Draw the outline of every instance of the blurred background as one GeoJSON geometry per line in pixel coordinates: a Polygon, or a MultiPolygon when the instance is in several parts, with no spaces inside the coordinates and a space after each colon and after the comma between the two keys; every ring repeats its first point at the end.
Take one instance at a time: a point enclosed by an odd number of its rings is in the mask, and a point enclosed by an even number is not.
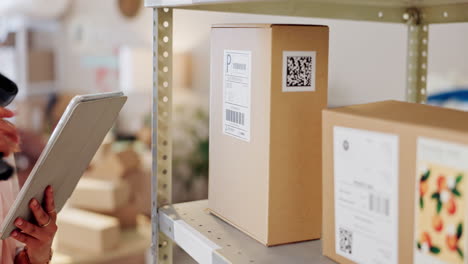
{"type": "MultiPolygon", "coordinates": [[[[1,0],[0,5],[0,72],[18,82],[20,93],[12,107],[17,114],[14,121],[21,133],[21,151],[16,157],[21,182],[25,181],[68,103],[74,95],[80,94],[123,90],[129,99],[115,126],[99,150],[61,217],[60,230],[55,243],[56,251],[53,263],[144,263],[149,260],[150,232],[151,119],[152,49],[152,10],[144,8],[142,0],[1,0]],[[119,239],[96,239],[110,229],[119,239]],[[89,234],[91,240],[95,239],[97,244],[84,244],[79,237],[89,234]],[[85,216],[86,221],[71,216],[85,216]]],[[[208,169],[209,79],[210,26],[219,23],[291,23],[291,18],[174,10],[174,57],[173,202],[207,199],[208,169]]],[[[293,18],[294,24],[324,24],[330,26],[329,106],[339,106],[388,99],[405,100],[407,29],[406,25],[302,18],[293,18]]],[[[430,104],[468,110],[468,33],[468,24],[451,25],[431,25],[429,35],[428,91],[430,104]]],[[[174,263],[192,263],[190,258],[177,250],[174,263]]]]}

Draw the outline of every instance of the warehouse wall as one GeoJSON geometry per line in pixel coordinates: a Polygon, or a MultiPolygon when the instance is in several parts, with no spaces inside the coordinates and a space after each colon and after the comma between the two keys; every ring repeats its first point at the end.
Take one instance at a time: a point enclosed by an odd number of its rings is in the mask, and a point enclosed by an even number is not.
{"type": "MultiPolygon", "coordinates": [[[[326,24],[330,26],[330,105],[340,105],[386,99],[405,99],[406,26],[398,24],[387,24],[319,19],[260,16],[179,10],[174,13],[175,20],[174,29],[176,61],[175,82],[177,86],[190,86],[195,91],[199,91],[204,104],[208,103],[209,79],[209,41],[210,25],[216,23],[233,23],[237,22],[326,24]]],[[[151,49],[152,23],[152,9],[143,8],[135,19],[127,19],[120,15],[115,0],[75,0],[65,19],[65,34],[64,44],[66,48],[64,80],[63,88],[67,90],[86,91],[102,90],[109,86],[117,87],[117,76],[112,76],[101,85],[96,81],[96,68],[92,64],[112,64],[119,46],[126,45],[151,49]],[[81,41],[76,41],[77,30],[81,24],[83,29],[81,41]]],[[[459,34],[468,31],[468,23],[447,25],[434,25],[430,26],[429,59],[429,83],[430,91],[439,90],[447,86],[468,85],[468,66],[465,62],[468,58],[468,34],[459,34]]]]}
{"type": "Polygon", "coordinates": [[[152,10],[142,7],[137,17],[129,19],[120,14],[116,0],[74,0],[64,19],[64,31],[63,48],[65,60],[62,88],[69,91],[91,92],[118,88],[117,62],[118,48],[123,45],[151,49],[152,45],[152,10]]]}
{"type": "MultiPolygon", "coordinates": [[[[407,26],[400,24],[394,24],[318,19],[277,17],[271,16],[259,16],[225,13],[211,13],[195,11],[175,10],[175,52],[191,55],[191,64],[196,65],[193,74],[193,88],[207,94],[209,87],[209,67],[207,62],[209,54],[209,39],[210,25],[217,23],[276,23],[323,24],[330,26],[330,31],[329,104],[333,106],[367,102],[386,99],[394,99],[405,100],[405,81],[407,26]]],[[[468,66],[466,62],[468,58],[468,33],[468,23],[445,25],[430,25],[428,80],[429,93],[456,86],[468,86],[468,66]]]]}
{"type": "Polygon", "coordinates": [[[329,94],[329,105],[342,105],[354,103],[362,103],[385,99],[397,99],[404,100],[405,92],[406,31],[406,26],[398,24],[384,24],[334,20],[261,16],[252,16],[237,14],[211,13],[177,10],[175,14],[175,50],[182,52],[192,51],[192,62],[195,66],[193,74],[193,88],[208,94],[209,84],[209,41],[210,25],[217,23],[235,23],[241,21],[245,23],[286,23],[309,24],[324,24],[330,26],[330,52],[329,77],[330,81],[329,94]]]}
{"type": "MultiPolygon", "coordinates": [[[[119,90],[119,77],[118,60],[119,50],[122,46],[147,50],[149,63],[151,65],[152,35],[152,10],[147,8],[142,5],[138,15],[132,19],[122,16],[118,7],[118,0],[73,0],[69,10],[63,19],[63,30],[62,51],[64,55],[64,64],[61,80],[61,92],[70,93],[89,93],[119,90]]],[[[126,94],[130,96],[120,116],[119,123],[119,133],[130,134],[137,132],[141,127],[145,116],[151,109],[151,98],[147,96],[151,91],[152,83],[149,77],[147,90],[142,89],[126,94]]]]}
{"type": "Polygon", "coordinates": [[[429,37],[429,56],[428,71],[429,69],[428,82],[429,92],[435,92],[458,87],[468,89],[468,23],[456,23],[454,24],[439,24],[430,26],[429,37]]]}

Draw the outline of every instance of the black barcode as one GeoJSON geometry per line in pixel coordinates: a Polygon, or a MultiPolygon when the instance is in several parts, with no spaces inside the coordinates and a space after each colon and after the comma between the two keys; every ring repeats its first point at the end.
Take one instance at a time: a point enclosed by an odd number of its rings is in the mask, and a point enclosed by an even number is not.
{"type": "Polygon", "coordinates": [[[340,249],[341,251],[351,255],[352,253],[353,255],[353,232],[349,230],[343,228],[339,228],[339,243],[340,249]]]}
{"type": "Polygon", "coordinates": [[[245,121],[245,114],[240,112],[233,111],[228,109],[227,111],[226,109],[226,120],[237,124],[244,125],[245,121]]]}
{"type": "Polygon", "coordinates": [[[384,215],[385,216],[389,216],[390,205],[389,204],[389,200],[388,198],[373,194],[369,194],[369,210],[378,214],[384,215]]]}
{"type": "Polygon", "coordinates": [[[246,64],[234,63],[233,64],[233,69],[240,70],[246,70],[247,67],[246,64]]]}

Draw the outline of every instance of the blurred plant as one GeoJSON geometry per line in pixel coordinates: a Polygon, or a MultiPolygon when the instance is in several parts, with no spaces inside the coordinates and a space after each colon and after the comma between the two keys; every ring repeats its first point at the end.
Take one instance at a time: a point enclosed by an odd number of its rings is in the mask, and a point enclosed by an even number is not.
{"type": "Polygon", "coordinates": [[[209,157],[209,122],[208,111],[198,104],[193,102],[197,100],[191,100],[190,102],[186,102],[175,105],[173,117],[174,122],[173,131],[173,177],[182,181],[186,191],[191,191],[195,181],[201,178],[208,179],[209,157]]]}
{"type": "MultiPolygon", "coordinates": [[[[197,97],[192,91],[178,91],[177,96],[174,96],[173,106],[171,136],[172,134],[172,176],[173,202],[182,202],[207,198],[208,187],[209,153],[209,116],[207,107],[202,98],[197,97]]],[[[151,126],[152,118],[150,113],[145,117],[144,126],[137,137],[147,148],[151,148],[151,126]]]]}

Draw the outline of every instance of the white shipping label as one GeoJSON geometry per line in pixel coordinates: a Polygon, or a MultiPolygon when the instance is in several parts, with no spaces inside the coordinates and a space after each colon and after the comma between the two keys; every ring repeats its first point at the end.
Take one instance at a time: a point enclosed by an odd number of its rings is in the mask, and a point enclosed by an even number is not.
{"type": "Polygon", "coordinates": [[[468,146],[429,138],[419,137],[417,141],[417,154],[415,202],[414,257],[414,264],[463,264],[468,262],[465,256],[468,248],[466,232],[467,216],[467,201],[466,197],[468,170],[468,146]]]}
{"type": "Polygon", "coordinates": [[[283,51],[283,77],[282,92],[310,92],[315,91],[316,73],[316,51],[283,51]]]}
{"type": "Polygon", "coordinates": [[[251,51],[225,50],[224,55],[223,93],[223,133],[245,141],[250,142],[250,132],[251,128],[250,124],[251,108],[251,51]]]}
{"type": "Polygon", "coordinates": [[[335,232],[335,250],[337,254],[360,264],[398,264],[398,187],[399,165],[399,139],[397,135],[369,131],[342,127],[334,127],[334,178],[335,232]]]}

